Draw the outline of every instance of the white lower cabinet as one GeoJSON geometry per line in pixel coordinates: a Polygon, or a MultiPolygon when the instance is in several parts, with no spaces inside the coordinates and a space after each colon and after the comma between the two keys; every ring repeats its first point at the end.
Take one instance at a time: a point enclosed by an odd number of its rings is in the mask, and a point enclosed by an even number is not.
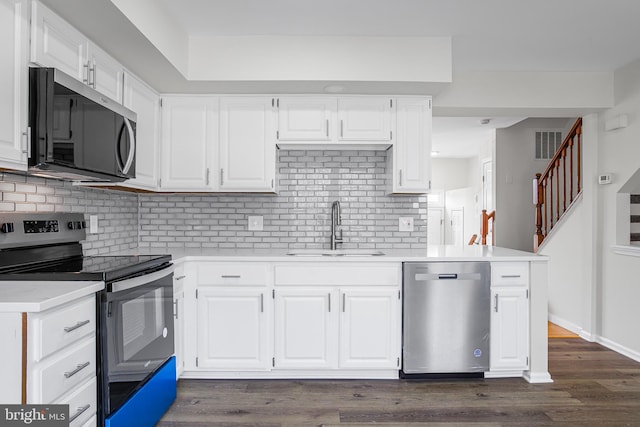
{"type": "Polygon", "coordinates": [[[338,341],[337,292],[332,288],[304,288],[279,289],[275,291],[275,355],[274,368],[311,369],[335,369],[338,365],[338,341]]]}
{"type": "Polygon", "coordinates": [[[176,360],[176,377],[178,378],[184,370],[184,345],[185,323],[184,282],[186,278],[184,271],[184,267],[183,263],[177,263],[175,267],[173,279],[174,307],[174,349],[176,360]]]}
{"type": "Polygon", "coordinates": [[[240,370],[265,370],[269,368],[270,351],[268,327],[268,311],[266,289],[249,287],[200,287],[197,292],[197,317],[198,325],[197,358],[196,364],[198,368],[240,370]]]}
{"type": "Polygon", "coordinates": [[[394,287],[389,289],[345,289],[341,291],[340,328],[340,348],[339,367],[344,368],[399,368],[400,358],[399,350],[400,346],[399,321],[401,311],[400,306],[400,291],[394,287]]]}
{"type": "Polygon", "coordinates": [[[492,300],[490,362],[490,371],[521,371],[529,369],[529,279],[528,262],[518,263],[492,263],[492,284],[491,288],[492,300]]]}

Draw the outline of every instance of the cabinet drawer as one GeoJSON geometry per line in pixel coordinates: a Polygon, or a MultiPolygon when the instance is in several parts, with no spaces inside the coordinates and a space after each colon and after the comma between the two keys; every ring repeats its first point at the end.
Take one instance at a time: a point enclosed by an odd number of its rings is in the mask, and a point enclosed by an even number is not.
{"type": "Polygon", "coordinates": [[[47,403],[52,401],[92,377],[96,376],[96,341],[93,337],[80,342],[66,350],[35,365],[31,373],[29,400],[34,403],[47,403]]]}
{"type": "Polygon", "coordinates": [[[97,377],[93,377],[79,386],[69,394],[54,402],[57,404],[69,404],[70,427],[83,426],[97,411],[97,377]]]}
{"type": "Polygon", "coordinates": [[[268,280],[268,266],[265,264],[254,264],[247,262],[237,263],[202,263],[197,265],[197,285],[266,285],[268,280]]]}
{"type": "Polygon", "coordinates": [[[492,279],[491,286],[528,286],[529,280],[529,262],[495,262],[491,264],[492,274],[492,279]]]}
{"type": "Polygon", "coordinates": [[[371,263],[361,264],[332,263],[312,264],[299,264],[293,265],[275,265],[275,285],[329,285],[333,286],[352,285],[385,286],[399,286],[401,279],[401,263],[385,265],[371,263]]]}
{"type": "Polygon", "coordinates": [[[95,296],[91,296],[80,301],[33,316],[31,323],[31,334],[30,345],[33,350],[31,356],[35,361],[39,361],[45,357],[71,344],[88,335],[95,335],[96,326],[95,321],[95,296]]]}

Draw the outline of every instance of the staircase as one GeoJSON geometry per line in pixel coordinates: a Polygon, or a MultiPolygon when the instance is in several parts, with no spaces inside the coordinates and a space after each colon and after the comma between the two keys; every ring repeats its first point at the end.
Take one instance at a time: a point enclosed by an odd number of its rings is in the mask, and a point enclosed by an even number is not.
{"type": "Polygon", "coordinates": [[[565,138],[543,173],[536,174],[533,184],[533,200],[536,207],[536,216],[535,220],[536,230],[534,237],[534,252],[536,252],[541,244],[570,208],[581,193],[582,175],[581,165],[582,135],[582,118],[578,118],[565,138]]]}
{"type": "MultiPolygon", "coordinates": [[[[483,245],[487,245],[487,237],[490,232],[491,234],[491,245],[494,246],[495,244],[494,232],[495,216],[495,210],[489,213],[483,208],[481,215],[481,219],[480,232],[481,236],[479,244],[483,245]]],[[[468,245],[472,245],[477,244],[476,242],[478,238],[478,234],[473,234],[471,238],[468,243],[468,245]]]]}

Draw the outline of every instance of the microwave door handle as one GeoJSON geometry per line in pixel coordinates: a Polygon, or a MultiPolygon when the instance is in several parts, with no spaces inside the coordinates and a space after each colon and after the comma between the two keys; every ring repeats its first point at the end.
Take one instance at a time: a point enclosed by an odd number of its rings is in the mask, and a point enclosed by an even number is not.
{"type": "Polygon", "coordinates": [[[131,167],[133,163],[134,159],[136,142],[135,139],[135,135],[131,124],[128,118],[124,118],[124,122],[126,126],[129,136],[130,144],[128,156],[126,163],[122,170],[123,174],[127,174],[131,167]]]}
{"type": "Polygon", "coordinates": [[[124,122],[119,129],[117,142],[115,148],[115,154],[117,165],[121,173],[124,169],[124,165],[120,154],[120,149],[122,142],[122,138],[125,125],[124,122]]]}

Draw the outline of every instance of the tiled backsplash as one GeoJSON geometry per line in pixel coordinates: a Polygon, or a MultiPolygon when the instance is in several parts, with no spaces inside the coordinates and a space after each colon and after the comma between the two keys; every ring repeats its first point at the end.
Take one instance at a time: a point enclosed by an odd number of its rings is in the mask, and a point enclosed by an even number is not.
{"type": "Polygon", "coordinates": [[[16,174],[0,173],[0,211],[36,212],[79,212],[84,213],[87,220],[89,215],[97,215],[99,225],[97,234],[87,234],[87,239],[84,244],[85,255],[95,255],[138,248],[138,198],[136,194],[114,191],[73,186],[70,182],[32,177],[16,174]]]}
{"type": "Polygon", "coordinates": [[[385,196],[386,153],[377,151],[307,151],[279,150],[278,155],[278,176],[279,190],[277,195],[202,195],[160,195],[140,194],[140,247],[156,248],[329,248],[331,216],[331,203],[338,199],[341,205],[344,248],[417,248],[426,246],[426,224],[427,204],[425,196],[385,196]],[[398,232],[398,219],[402,216],[414,217],[414,232],[398,232]],[[263,216],[264,226],[263,231],[249,231],[247,225],[249,215],[263,216]]]}
{"type": "Polygon", "coordinates": [[[377,151],[309,151],[279,150],[278,169],[279,191],[277,195],[251,194],[238,195],[208,194],[139,194],[74,186],[69,182],[31,177],[18,174],[0,173],[0,211],[50,211],[83,212],[88,220],[89,215],[99,215],[99,233],[86,235],[85,254],[93,255],[139,248],[163,249],[178,248],[329,248],[331,205],[334,200],[339,200],[341,205],[344,248],[372,248],[389,249],[417,248],[426,246],[426,226],[427,204],[425,196],[386,196],[385,191],[386,153],[377,151]],[[414,219],[414,232],[398,232],[398,218],[405,216],[414,219]],[[263,216],[264,231],[248,231],[248,216],[263,216]]]}

